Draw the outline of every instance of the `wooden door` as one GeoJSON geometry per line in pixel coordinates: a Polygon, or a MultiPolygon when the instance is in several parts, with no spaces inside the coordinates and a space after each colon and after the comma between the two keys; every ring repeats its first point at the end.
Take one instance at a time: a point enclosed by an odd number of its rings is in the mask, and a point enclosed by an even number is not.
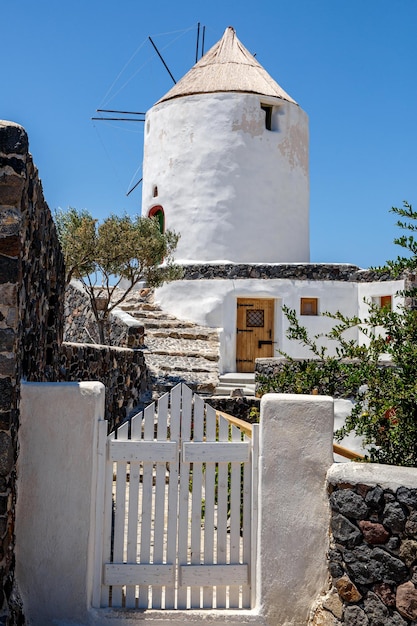
{"type": "Polygon", "coordinates": [[[237,339],[236,350],[237,372],[254,372],[255,358],[272,357],[274,353],[274,338],[273,334],[274,326],[274,299],[237,298],[237,339]]]}

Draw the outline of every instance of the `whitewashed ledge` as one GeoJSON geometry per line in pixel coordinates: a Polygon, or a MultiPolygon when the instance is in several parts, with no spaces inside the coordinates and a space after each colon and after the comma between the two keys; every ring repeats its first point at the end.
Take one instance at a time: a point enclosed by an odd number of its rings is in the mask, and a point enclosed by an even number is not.
{"type": "Polygon", "coordinates": [[[327,474],[327,484],[332,485],[340,483],[375,485],[379,485],[382,489],[390,489],[395,492],[399,487],[403,487],[415,489],[417,486],[417,468],[402,467],[389,465],[368,463],[344,463],[332,465],[327,474]]]}
{"type": "MultiPolygon", "coordinates": [[[[149,624],[152,626],[200,626],[205,624],[219,626],[223,624],[229,626],[268,626],[266,619],[255,611],[244,611],[234,612],[229,610],[185,611],[157,611],[153,610],[139,611],[131,611],[112,609],[90,609],[90,614],[91,624],[102,626],[118,626],[122,623],[125,626],[134,626],[141,623],[149,624]]],[[[57,622],[58,626],[78,626],[78,624],[69,623],[65,622],[57,622]]]]}

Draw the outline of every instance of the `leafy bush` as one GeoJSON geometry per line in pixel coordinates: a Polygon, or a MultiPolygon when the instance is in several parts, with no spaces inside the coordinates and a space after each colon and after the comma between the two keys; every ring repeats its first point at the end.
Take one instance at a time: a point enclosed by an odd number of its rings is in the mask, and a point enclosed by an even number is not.
{"type": "MultiPolygon", "coordinates": [[[[315,360],[297,361],[284,354],[288,361],[286,366],[270,381],[262,380],[261,392],[276,391],[298,393],[310,393],[315,392],[334,395],[336,388],[341,389],[345,397],[353,397],[355,405],[343,428],[335,433],[339,440],[353,431],[364,438],[364,443],[368,448],[367,461],[409,466],[417,466],[417,290],[413,283],[415,279],[413,272],[417,272],[417,244],[412,234],[394,239],[395,243],[406,251],[406,256],[399,256],[377,271],[390,271],[393,278],[405,275],[410,285],[400,293],[404,303],[393,310],[368,302],[369,312],[366,319],[345,316],[339,312],[335,314],[324,313],[336,323],[330,332],[310,338],[306,330],[300,323],[294,310],[283,308],[290,324],[287,335],[290,339],[298,341],[309,348],[315,360]],[[330,356],[326,347],[320,346],[318,340],[322,336],[334,341],[336,346],[336,356],[330,356]],[[346,339],[346,331],[356,327],[364,341],[346,339]]],[[[417,230],[417,214],[407,202],[400,208],[393,207],[392,212],[398,216],[397,226],[412,233],[417,230]]]]}

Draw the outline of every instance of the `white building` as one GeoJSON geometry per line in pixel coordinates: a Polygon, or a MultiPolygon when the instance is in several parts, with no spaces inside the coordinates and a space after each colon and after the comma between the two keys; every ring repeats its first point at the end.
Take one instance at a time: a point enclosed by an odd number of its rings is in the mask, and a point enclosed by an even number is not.
{"type": "Polygon", "coordinates": [[[390,281],[353,266],[309,264],[309,237],[308,117],[299,106],[268,74],[237,38],[233,28],[228,27],[222,38],[146,115],[144,153],[142,215],[159,217],[162,228],[172,229],[181,234],[175,260],[185,268],[185,278],[157,289],[156,299],[163,308],[178,317],[221,329],[221,372],[253,371],[255,358],[278,356],[281,349],[294,356],[304,357],[309,355],[285,336],[287,323],[282,311],[283,304],[295,309],[302,317],[303,324],[314,334],[330,329],[331,321],[320,313],[339,310],[348,315],[367,313],[363,297],[396,306],[395,296],[403,281],[390,281]]]}

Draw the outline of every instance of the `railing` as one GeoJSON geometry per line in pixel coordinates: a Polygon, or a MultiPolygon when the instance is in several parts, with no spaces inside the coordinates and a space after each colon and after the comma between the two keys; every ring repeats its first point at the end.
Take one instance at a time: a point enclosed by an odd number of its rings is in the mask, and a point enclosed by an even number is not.
{"type": "MultiPolygon", "coordinates": [[[[216,411],[216,416],[220,416],[227,420],[230,423],[236,426],[245,434],[249,437],[252,437],[252,424],[240,419],[230,415],[222,411],[216,411]]],[[[361,454],[353,451],[345,447],[335,443],[333,443],[333,452],[350,460],[363,460],[365,457],[361,454]]]]}

